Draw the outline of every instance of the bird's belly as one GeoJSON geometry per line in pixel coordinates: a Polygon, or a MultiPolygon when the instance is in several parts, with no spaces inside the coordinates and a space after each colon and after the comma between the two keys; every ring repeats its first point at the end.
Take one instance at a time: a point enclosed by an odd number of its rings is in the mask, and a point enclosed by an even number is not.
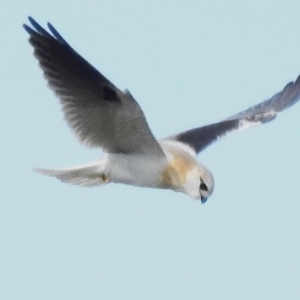
{"type": "Polygon", "coordinates": [[[158,160],[141,156],[133,155],[115,154],[110,156],[107,171],[108,176],[112,182],[118,183],[122,183],[132,185],[144,187],[161,188],[166,188],[162,184],[162,174],[168,163],[166,159],[163,158],[158,160]]]}

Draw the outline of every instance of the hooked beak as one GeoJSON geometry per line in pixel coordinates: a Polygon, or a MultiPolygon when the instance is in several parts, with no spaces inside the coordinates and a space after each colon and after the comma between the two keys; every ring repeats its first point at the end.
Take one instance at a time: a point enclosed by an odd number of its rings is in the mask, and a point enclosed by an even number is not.
{"type": "Polygon", "coordinates": [[[201,203],[203,204],[207,201],[207,197],[205,197],[201,195],[201,203]]]}

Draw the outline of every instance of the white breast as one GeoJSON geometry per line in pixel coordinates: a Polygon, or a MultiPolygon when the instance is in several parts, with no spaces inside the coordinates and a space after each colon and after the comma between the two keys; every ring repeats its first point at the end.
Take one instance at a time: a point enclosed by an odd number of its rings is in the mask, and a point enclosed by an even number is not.
{"type": "Polygon", "coordinates": [[[199,171],[198,164],[194,157],[194,153],[188,146],[184,147],[185,145],[181,143],[177,142],[171,142],[165,141],[161,143],[161,144],[169,163],[163,173],[163,180],[166,185],[170,185],[175,190],[180,190],[189,195],[190,197],[197,198],[199,197],[199,192],[200,176],[199,171]]]}

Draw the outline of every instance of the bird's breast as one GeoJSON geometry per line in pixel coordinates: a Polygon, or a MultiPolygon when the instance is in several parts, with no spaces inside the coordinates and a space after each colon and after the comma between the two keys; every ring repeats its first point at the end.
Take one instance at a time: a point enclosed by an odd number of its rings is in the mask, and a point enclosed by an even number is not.
{"type": "Polygon", "coordinates": [[[169,163],[163,171],[162,175],[162,179],[163,185],[167,186],[173,189],[179,189],[186,183],[187,179],[187,175],[193,170],[194,166],[194,165],[190,160],[185,157],[184,157],[177,155],[172,155],[169,159],[169,163]]]}

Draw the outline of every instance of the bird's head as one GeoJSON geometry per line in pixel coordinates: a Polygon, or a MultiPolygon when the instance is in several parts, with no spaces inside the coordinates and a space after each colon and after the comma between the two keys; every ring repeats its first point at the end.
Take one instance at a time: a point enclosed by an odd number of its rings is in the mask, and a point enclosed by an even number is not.
{"type": "Polygon", "coordinates": [[[214,180],[212,175],[208,169],[201,164],[199,162],[198,165],[200,178],[199,191],[201,202],[204,203],[206,202],[208,197],[213,193],[214,187],[214,180]]]}
{"type": "Polygon", "coordinates": [[[184,193],[185,193],[189,196],[195,199],[200,199],[203,204],[207,201],[208,197],[213,193],[214,187],[214,180],[212,175],[208,169],[203,165],[201,163],[197,163],[197,166],[188,172],[186,177],[186,181],[183,185],[184,189],[184,193]]]}
{"type": "Polygon", "coordinates": [[[195,159],[195,152],[191,148],[184,144],[172,141],[161,141],[160,144],[165,153],[169,163],[162,173],[162,186],[173,189],[178,192],[182,192],[192,198],[201,200],[202,203],[205,203],[208,197],[212,194],[214,187],[214,178],[206,167],[195,159]]]}

